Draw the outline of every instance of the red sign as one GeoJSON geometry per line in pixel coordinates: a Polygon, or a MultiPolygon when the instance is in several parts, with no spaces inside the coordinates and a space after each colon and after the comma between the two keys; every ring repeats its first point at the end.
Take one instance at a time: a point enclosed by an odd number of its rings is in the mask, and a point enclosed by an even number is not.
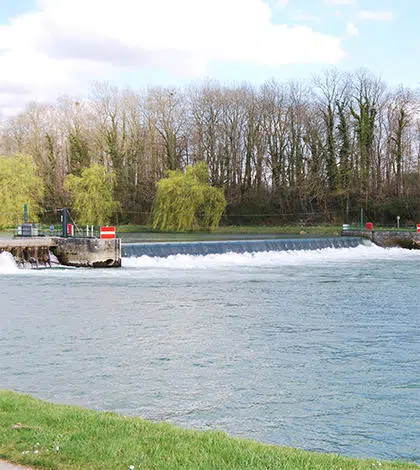
{"type": "Polygon", "coordinates": [[[112,239],[116,238],[116,231],[114,226],[104,226],[100,227],[100,238],[103,239],[112,239]]]}
{"type": "Polygon", "coordinates": [[[69,236],[73,236],[74,234],[73,228],[74,230],[73,224],[67,224],[67,235],[69,236]]]}
{"type": "Polygon", "coordinates": [[[366,230],[373,230],[374,228],[373,223],[371,222],[367,222],[366,225],[366,230]]]}
{"type": "Polygon", "coordinates": [[[420,224],[417,224],[417,232],[420,233],[420,224]]]}

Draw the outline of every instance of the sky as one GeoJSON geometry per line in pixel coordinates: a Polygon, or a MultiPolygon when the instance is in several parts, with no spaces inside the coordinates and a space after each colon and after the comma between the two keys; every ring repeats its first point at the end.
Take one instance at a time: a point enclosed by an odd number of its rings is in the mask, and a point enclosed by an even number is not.
{"type": "Polygon", "coordinates": [[[108,81],[118,86],[139,89],[149,86],[183,86],[195,81],[210,78],[228,84],[246,81],[258,84],[275,77],[279,80],[308,79],[328,68],[350,71],[365,67],[392,86],[420,87],[420,0],[0,0],[0,116],[11,116],[31,101],[49,102],[64,94],[81,98],[88,95],[91,84],[96,81],[108,81]]]}

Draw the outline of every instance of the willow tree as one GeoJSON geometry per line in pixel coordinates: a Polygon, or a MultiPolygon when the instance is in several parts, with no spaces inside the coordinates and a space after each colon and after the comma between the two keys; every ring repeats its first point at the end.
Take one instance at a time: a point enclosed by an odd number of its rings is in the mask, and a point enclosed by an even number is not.
{"type": "Polygon", "coordinates": [[[203,161],[195,165],[187,167],[185,173],[180,170],[169,170],[167,177],[160,180],[157,184],[157,194],[154,202],[153,223],[154,228],[165,231],[210,230],[217,227],[226,205],[223,189],[213,187],[209,183],[209,176],[208,167],[203,161]]]}
{"type": "Polygon", "coordinates": [[[92,165],[91,167],[83,169],[80,176],[76,176],[72,174],[68,175],[65,180],[64,185],[65,190],[69,192],[72,199],[72,208],[76,213],[77,221],[81,224],[105,225],[109,223],[113,214],[119,207],[119,203],[113,199],[113,193],[115,182],[114,175],[101,165],[92,165]]]}
{"type": "Polygon", "coordinates": [[[41,179],[38,175],[36,166],[32,157],[20,154],[10,157],[4,157],[0,156],[0,227],[8,227],[22,223],[24,203],[28,204],[29,214],[30,220],[34,222],[38,221],[38,215],[41,210],[40,203],[44,194],[44,185],[41,179]]]}

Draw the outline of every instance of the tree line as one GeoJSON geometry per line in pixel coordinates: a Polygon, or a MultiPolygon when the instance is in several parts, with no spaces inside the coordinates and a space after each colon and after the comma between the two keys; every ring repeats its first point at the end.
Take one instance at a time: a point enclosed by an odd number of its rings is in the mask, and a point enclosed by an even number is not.
{"type": "Polygon", "coordinates": [[[362,207],[370,218],[383,223],[392,223],[398,214],[404,223],[413,223],[420,220],[420,91],[403,87],[391,88],[383,80],[366,70],[344,73],[331,69],[307,81],[280,81],[272,79],[258,86],[247,83],[226,85],[210,80],[195,83],[185,88],[149,88],[139,91],[117,88],[108,83],[94,83],[88,98],[81,100],[63,96],[52,104],[29,103],[23,111],[3,123],[0,132],[0,155],[32,155],[45,188],[42,204],[45,209],[67,206],[70,200],[64,182],[68,175],[80,176],[83,170],[94,165],[103,166],[114,181],[114,200],[119,202],[113,221],[119,223],[150,223],[157,182],[171,170],[184,170],[189,165],[204,161],[208,165],[210,184],[223,189],[228,204],[223,219],[226,223],[355,222],[362,207]]]}

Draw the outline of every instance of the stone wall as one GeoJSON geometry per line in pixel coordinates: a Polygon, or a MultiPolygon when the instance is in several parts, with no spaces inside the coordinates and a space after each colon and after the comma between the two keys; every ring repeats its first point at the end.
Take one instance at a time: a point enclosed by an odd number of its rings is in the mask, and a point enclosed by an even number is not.
{"type": "Polygon", "coordinates": [[[400,247],[412,249],[420,249],[420,233],[416,232],[400,231],[379,231],[371,230],[373,231],[361,230],[344,230],[341,234],[342,236],[357,237],[361,237],[366,238],[378,245],[384,247],[400,246],[400,247]]]}
{"type": "Polygon", "coordinates": [[[60,263],[68,266],[83,267],[121,267],[121,239],[77,238],[54,238],[55,246],[51,249],[58,259],[60,263]]]}

